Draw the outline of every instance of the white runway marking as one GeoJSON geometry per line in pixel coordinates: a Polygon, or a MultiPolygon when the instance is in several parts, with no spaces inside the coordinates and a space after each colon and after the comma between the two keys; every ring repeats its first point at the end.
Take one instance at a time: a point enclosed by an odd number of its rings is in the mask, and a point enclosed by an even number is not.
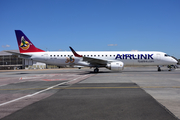
{"type": "Polygon", "coordinates": [[[21,97],[7,102],[0,104],[0,106],[6,105],[7,104],[12,103],[25,98],[34,96],[41,93],[56,87],[60,85],[62,85],[76,80],[80,78],[82,78],[88,75],[83,75],[85,76],[81,76],[72,80],[66,82],[60,83],[58,84],[45,89],[32,94],[21,97]]]}
{"type": "Polygon", "coordinates": [[[19,80],[27,79],[31,79],[42,78],[40,77],[20,77],[19,80]]]}

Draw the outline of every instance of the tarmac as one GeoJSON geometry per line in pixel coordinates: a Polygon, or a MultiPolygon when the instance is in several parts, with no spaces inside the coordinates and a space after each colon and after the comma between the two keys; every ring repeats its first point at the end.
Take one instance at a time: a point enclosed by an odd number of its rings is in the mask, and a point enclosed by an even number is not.
{"type": "Polygon", "coordinates": [[[157,67],[129,67],[120,72],[115,72],[105,69],[100,69],[99,73],[95,74],[92,69],[87,68],[79,69],[67,69],[41,70],[22,70],[4,71],[0,71],[0,119],[5,120],[12,120],[16,119],[21,120],[60,120],[71,120],[69,119],[78,120],[110,120],[108,119],[115,120],[119,119],[126,120],[150,120],[154,119],[163,120],[176,120],[180,118],[180,69],[170,71],[166,68],[162,68],[161,72],[157,72],[157,67]]]}

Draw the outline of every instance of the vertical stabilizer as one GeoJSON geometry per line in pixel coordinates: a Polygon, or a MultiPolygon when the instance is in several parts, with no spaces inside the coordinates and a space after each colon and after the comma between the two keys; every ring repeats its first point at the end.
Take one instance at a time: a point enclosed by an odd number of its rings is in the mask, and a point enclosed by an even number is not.
{"type": "Polygon", "coordinates": [[[20,53],[36,52],[45,52],[45,51],[35,47],[32,42],[31,42],[21,30],[15,30],[15,32],[16,36],[19,49],[20,53]]]}

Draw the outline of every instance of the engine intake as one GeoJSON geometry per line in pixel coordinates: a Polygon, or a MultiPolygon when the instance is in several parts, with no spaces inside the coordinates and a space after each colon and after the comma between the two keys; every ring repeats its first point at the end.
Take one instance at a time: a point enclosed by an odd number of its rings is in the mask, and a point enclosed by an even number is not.
{"type": "Polygon", "coordinates": [[[124,63],[122,62],[113,62],[106,65],[107,70],[108,69],[114,71],[122,71],[124,68],[124,63]]]}

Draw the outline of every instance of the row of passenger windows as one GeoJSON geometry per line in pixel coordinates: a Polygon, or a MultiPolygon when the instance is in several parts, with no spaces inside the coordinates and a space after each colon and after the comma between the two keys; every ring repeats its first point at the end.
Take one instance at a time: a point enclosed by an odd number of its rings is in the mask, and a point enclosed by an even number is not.
{"type": "MultiPolygon", "coordinates": [[[[83,55],[85,57],[108,57],[108,55],[83,55]]],[[[72,57],[74,55],[50,55],[50,57],[70,57],[71,56],[72,57]]],[[[115,55],[109,55],[111,57],[115,57],[115,55]]]]}
{"type": "MultiPolygon", "coordinates": [[[[88,55],[84,55],[84,57],[108,57],[108,55],[88,55]]],[[[115,55],[109,55],[111,57],[115,57],[115,55]]]]}
{"type": "Polygon", "coordinates": [[[69,57],[74,55],[50,55],[50,57],[69,57]]]}

